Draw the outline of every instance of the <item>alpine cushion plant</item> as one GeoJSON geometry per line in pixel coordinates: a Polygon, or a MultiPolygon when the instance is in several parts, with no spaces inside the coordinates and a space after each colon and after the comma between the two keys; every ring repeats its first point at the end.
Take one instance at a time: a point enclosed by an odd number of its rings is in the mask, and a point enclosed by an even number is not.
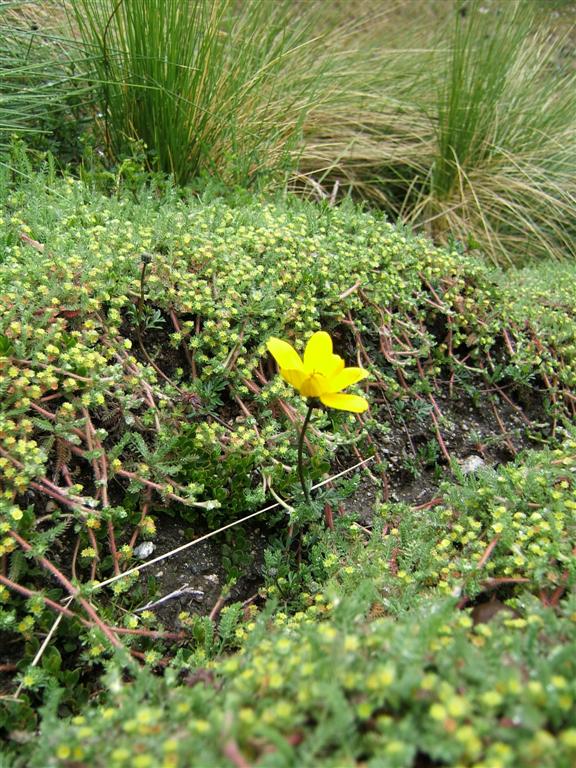
{"type": "Polygon", "coordinates": [[[297,389],[300,394],[307,399],[308,409],[300,433],[298,447],[298,474],[306,501],[310,503],[310,496],[304,476],[302,458],[305,433],[315,406],[318,400],[327,407],[359,413],[364,411],[369,407],[366,398],[357,395],[341,393],[343,389],[369,376],[368,371],[355,367],[346,368],[344,360],[333,352],[333,344],[330,335],[323,330],[314,333],[307,343],[302,360],[296,350],[288,343],[272,336],[267,343],[267,348],[278,364],[282,378],[297,389]]]}

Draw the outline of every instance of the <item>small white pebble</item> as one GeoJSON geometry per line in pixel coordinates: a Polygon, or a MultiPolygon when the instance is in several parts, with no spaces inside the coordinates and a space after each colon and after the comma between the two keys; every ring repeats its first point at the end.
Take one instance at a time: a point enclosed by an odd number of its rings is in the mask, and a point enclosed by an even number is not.
{"type": "Polygon", "coordinates": [[[464,474],[468,474],[472,473],[485,466],[486,462],[480,456],[472,454],[461,461],[461,469],[464,474]]]}
{"type": "Polygon", "coordinates": [[[156,547],[154,543],[148,541],[142,543],[136,547],[135,547],[133,552],[134,556],[143,559],[147,559],[154,551],[156,547]]]}

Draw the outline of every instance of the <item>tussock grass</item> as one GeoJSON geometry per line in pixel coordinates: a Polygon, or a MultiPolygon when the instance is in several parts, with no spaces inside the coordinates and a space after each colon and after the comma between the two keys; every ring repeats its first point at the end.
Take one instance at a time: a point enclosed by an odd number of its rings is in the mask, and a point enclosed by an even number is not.
{"type": "Polygon", "coordinates": [[[449,233],[465,240],[468,231],[493,260],[497,262],[513,261],[523,257],[528,248],[532,255],[557,257],[576,252],[573,245],[575,192],[574,175],[576,159],[576,107],[573,97],[576,86],[576,77],[557,74],[553,63],[557,42],[548,40],[533,29],[533,17],[528,5],[509,3],[497,8],[491,15],[479,13],[478,3],[474,5],[470,17],[455,24],[451,56],[439,91],[436,112],[436,152],[427,185],[408,214],[412,222],[422,218],[436,239],[444,241],[449,233]]]}
{"type": "Polygon", "coordinates": [[[409,38],[394,38],[394,28],[381,21],[379,44],[363,51],[371,63],[371,76],[362,89],[345,91],[340,102],[314,112],[305,125],[300,167],[303,177],[330,189],[335,181],[358,196],[375,202],[392,215],[424,230],[442,244],[454,236],[473,248],[480,248],[493,263],[521,263],[528,258],[574,256],[574,234],[576,133],[575,72],[558,66],[557,54],[562,42],[535,23],[531,4],[511,3],[491,5],[485,14],[477,3],[469,4],[466,16],[455,15],[450,36],[446,39],[446,24],[437,26],[436,38],[418,22],[413,22],[409,38]]]}
{"type": "Polygon", "coordinates": [[[79,0],[70,6],[83,40],[94,56],[93,78],[98,84],[108,147],[113,156],[120,156],[130,140],[144,141],[157,168],[172,173],[181,184],[203,172],[215,173],[227,181],[248,183],[263,172],[275,171],[285,163],[287,147],[297,137],[303,115],[323,98],[325,61],[318,53],[316,36],[308,15],[287,2],[251,2],[236,4],[226,0],[194,0],[188,4],[177,0],[132,0],[119,4],[106,0],[79,0]]]}

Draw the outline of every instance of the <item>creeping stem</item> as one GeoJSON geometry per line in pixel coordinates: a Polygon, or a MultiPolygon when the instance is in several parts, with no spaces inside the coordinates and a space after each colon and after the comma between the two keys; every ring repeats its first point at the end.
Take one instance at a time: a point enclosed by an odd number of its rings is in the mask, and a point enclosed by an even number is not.
{"type": "Polygon", "coordinates": [[[314,408],[314,403],[310,399],[308,402],[308,409],[300,433],[298,447],[298,474],[306,502],[310,504],[311,500],[307,484],[305,480],[303,464],[303,450],[305,434],[314,408]]]}

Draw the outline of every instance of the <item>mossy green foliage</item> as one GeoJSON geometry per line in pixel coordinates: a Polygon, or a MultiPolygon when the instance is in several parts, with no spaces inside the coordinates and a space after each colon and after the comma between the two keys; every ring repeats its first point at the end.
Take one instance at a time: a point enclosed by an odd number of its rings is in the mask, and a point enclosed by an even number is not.
{"type": "MultiPolygon", "coordinates": [[[[573,479],[576,443],[571,443],[564,452],[528,454],[523,461],[463,478],[461,484],[447,484],[441,487],[442,504],[421,510],[396,504],[383,504],[380,509],[383,541],[367,545],[360,538],[357,555],[363,574],[372,578],[385,597],[384,604],[387,611],[408,610],[424,593],[435,592],[458,597],[465,604],[486,592],[521,586],[534,592],[551,595],[574,583],[576,572],[573,549],[576,538],[576,495],[573,479]]],[[[333,559],[331,569],[345,585],[347,570],[343,565],[348,548],[333,559]]]]}
{"type": "Polygon", "coordinates": [[[524,354],[537,364],[541,375],[548,376],[557,384],[566,383],[566,397],[573,402],[576,389],[576,329],[573,322],[576,297],[576,286],[573,266],[547,263],[539,267],[533,267],[511,272],[508,276],[503,276],[502,280],[515,295],[515,317],[518,322],[524,322],[533,339],[537,341],[536,345],[524,351],[518,350],[519,358],[524,354]]]}
{"type": "MultiPolygon", "coordinates": [[[[314,329],[330,331],[342,356],[371,370],[372,418],[363,424],[346,414],[319,412],[310,433],[312,479],[326,472],[335,449],[362,440],[381,427],[376,399],[405,409],[415,408],[425,420],[445,381],[483,403],[504,387],[508,397],[532,396],[558,425],[573,408],[575,361],[569,287],[562,300],[539,306],[528,272],[521,275],[520,289],[454,250],[442,250],[350,205],[317,207],[293,200],[185,195],[164,183],[132,184],[139,170],[126,166],[114,177],[115,197],[103,196],[84,181],[57,177],[49,161],[43,174],[22,166],[15,182],[6,171],[1,191],[5,214],[0,257],[0,474],[0,554],[3,559],[0,629],[24,650],[18,671],[27,693],[4,707],[3,726],[12,731],[35,728],[34,707],[54,688],[67,688],[61,711],[75,710],[88,694],[86,670],[97,669],[108,653],[108,642],[97,628],[79,624],[80,611],[64,619],[39,667],[27,667],[56,617],[44,598],[58,601],[67,594],[58,581],[47,582],[41,556],[76,578],[106,624],[128,630],[165,630],[151,615],[129,613],[143,595],[132,582],[90,595],[87,582],[134,564],[132,542],[153,537],[159,514],[179,515],[198,531],[263,506],[267,486],[288,499],[294,492],[296,431],[306,404],[280,380],[264,346],[270,334],[293,341],[300,350],[314,329]],[[152,256],[143,278],[142,252],[152,256]],[[33,548],[25,558],[22,540],[33,548]]],[[[445,760],[491,765],[527,743],[547,754],[551,741],[568,755],[575,726],[552,697],[535,707],[535,725],[512,727],[518,702],[489,705],[479,697],[489,692],[482,682],[459,714],[447,701],[466,697],[446,671],[464,651],[481,655],[486,642],[486,671],[509,646],[520,670],[535,646],[545,648],[558,621],[557,654],[532,676],[571,679],[562,643],[571,642],[569,609],[543,611],[533,602],[493,637],[471,628],[454,610],[454,599],[464,606],[505,578],[514,597],[519,585],[555,605],[572,582],[573,502],[571,453],[501,471],[445,493],[445,505],[423,512],[398,506],[382,507],[378,537],[365,549],[357,527],[331,540],[314,529],[303,545],[310,562],[294,573],[282,550],[267,554],[270,595],[281,599],[283,612],[240,622],[242,611],[229,609],[216,635],[209,620],[181,619],[188,637],[174,667],[192,670],[210,663],[224,693],[199,685],[183,691],[167,671],[172,692],[164,702],[164,684],[147,677],[125,688],[118,677],[110,690],[126,699],[122,721],[136,724],[124,731],[116,713],[88,715],[93,729],[119,727],[121,734],[98,754],[120,764],[145,766],[148,751],[165,750],[163,760],[189,745],[210,765],[222,733],[267,765],[304,764],[319,759],[338,765],[391,748],[389,764],[409,765],[417,749],[445,760]],[[281,662],[275,639],[288,643],[286,659],[299,658],[294,647],[310,648],[293,669],[281,662]],[[331,649],[349,642],[341,670],[335,678],[331,649]],[[412,649],[413,678],[390,649],[412,649]],[[427,700],[417,693],[427,673],[440,675],[427,700]],[[130,744],[135,737],[156,741],[141,752],[130,744]],[[242,655],[225,663],[220,655],[239,647],[242,655]],[[310,686],[299,679],[307,663],[312,664],[310,686]],[[396,692],[390,701],[378,698],[381,686],[396,692]],[[270,683],[272,663],[277,664],[278,686],[270,683]],[[390,617],[375,621],[373,606],[390,617]],[[307,689],[309,702],[291,694],[307,689]],[[427,629],[411,639],[414,626],[427,629]]],[[[88,730],[78,738],[56,728],[35,759],[65,765],[97,749],[88,730]]],[[[122,634],[122,641],[153,667],[171,647],[166,639],[122,634]]],[[[507,683],[496,689],[506,703],[507,683]]]]}
{"type": "MultiPolygon", "coordinates": [[[[576,605],[569,586],[574,583],[573,560],[562,546],[550,548],[546,556],[532,545],[555,539],[546,522],[574,542],[576,442],[568,441],[561,449],[531,454],[495,475],[484,471],[474,481],[445,488],[445,505],[431,521],[428,512],[412,513],[400,504],[383,507],[370,541],[354,523],[343,524],[337,533],[325,533],[316,543],[316,573],[325,585],[314,594],[303,593],[289,607],[271,602],[260,614],[254,608],[243,615],[232,607],[220,620],[226,637],[232,632],[239,651],[224,658],[205,653],[205,638],[198,640],[194,652],[183,651],[162,679],[141,671],[132,682],[120,673],[120,661],[109,664],[103,701],[67,722],[57,720],[51,707],[29,766],[65,766],[76,760],[93,765],[127,767],[227,765],[231,753],[262,766],[411,766],[423,756],[443,764],[484,768],[527,766],[570,767],[576,758],[576,605]],[[472,583],[490,593],[499,574],[515,576],[508,599],[488,620],[458,605],[462,594],[472,583]],[[503,518],[503,507],[510,516],[489,561],[478,567],[477,556],[503,518]],[[446,564],[445,583],[430,578],[429,561],[446,564]],[[567,591],[561,601],[551,599],[555,586],[567,591]],[[521,551],[525,562],[509,566],[521,551]],[[463,564],[479,571],[474,578],[463,564]]],[[[269,596],[278,596],[278,587],[271,586],[269,596]]]]}
{"type": "MultiPolygon", "coordinates": [[[[381,306],[403,325],[393,329],[389,358],[393,360],[395,339],[415,345],[410,356],[400,359],[403,375],[409,382],[417,378],[417,364],[432,353],[440,366],[444,358],[427,326],[440,316],[454,328],[454,345],[470,341],[475,354],[494,343],[504,309],[495,310],[497,294],[481,268],[349,206],[319,209],[301,204],[264,204],[256,199],[236,208],[222,202],[181,201],[174,191],[159,199],[154,189],[134,201],[127,195],[112,200],[90,192],[85,185],[70,178],[58,182],[42,176],[6,195],[7,216],[0,279],[5,300],[2,312],[3,381],[2,422],[4,446],[22,466],[1,458],[10,486],[22,494],[32,479],[43,476],[62,441],[76,446],[89,412],[108,451],[110,473],[128,471],[159,485],[161,495],[173,492],[190,504],[212,509],[224,504],[228,516],[243,508],[259,482],[254,473],[268,474],[278,491],[285,487],[293,459],[293,436],[276,404],[278,397],[290,399],[290,415],[297,419],[304,406],[274,374],[274,366],[265,360],[265,340],[271,335],[296,339],[298,346],[320,325],[334,332],[337,343],[348,356],[354,347],[353,329],[365,331],[377,356],[381,306]],[[143,358],[136,342],[139,311],[146,345],[165,378],[143,358]],[[153,254],[144,285],[145,299],[140,311],[141,252],[153,254]],[[431,306],[428,287],[433,282],[443,293],[442,304],[431,306]],[[210,418],[210,412],[225,417],[233,410],[228,427],[210,418]],[[53,395],[48,415],[34,407],[53,395]],[[357,326],[341,324],[354,316],[357,326]],[[121,438],[112,427],[120,421],[121,438]],[[177,330],[170,313],[180,318],[177,330]]],[[[400,390],[393,378],[394,365],[380,357],[380,374],[394,396],[400,390]]],[[[325,414],[316,423],[328,430],[332,420],[353,424],[353,417],[325,414]]],[[[316,433],[316,461],[325,456],[329,444],[316,433]]],[[[105,514],[120,523],[126,513],[111,504],[105,514]]],[[[93,489],[77,487],[89,508],[93,489]]],[[[129,490],[137,492],[141,487],[136,480],[129,490]]],[[[8,509],[8,521],[19,519],[8,509]]]]}

